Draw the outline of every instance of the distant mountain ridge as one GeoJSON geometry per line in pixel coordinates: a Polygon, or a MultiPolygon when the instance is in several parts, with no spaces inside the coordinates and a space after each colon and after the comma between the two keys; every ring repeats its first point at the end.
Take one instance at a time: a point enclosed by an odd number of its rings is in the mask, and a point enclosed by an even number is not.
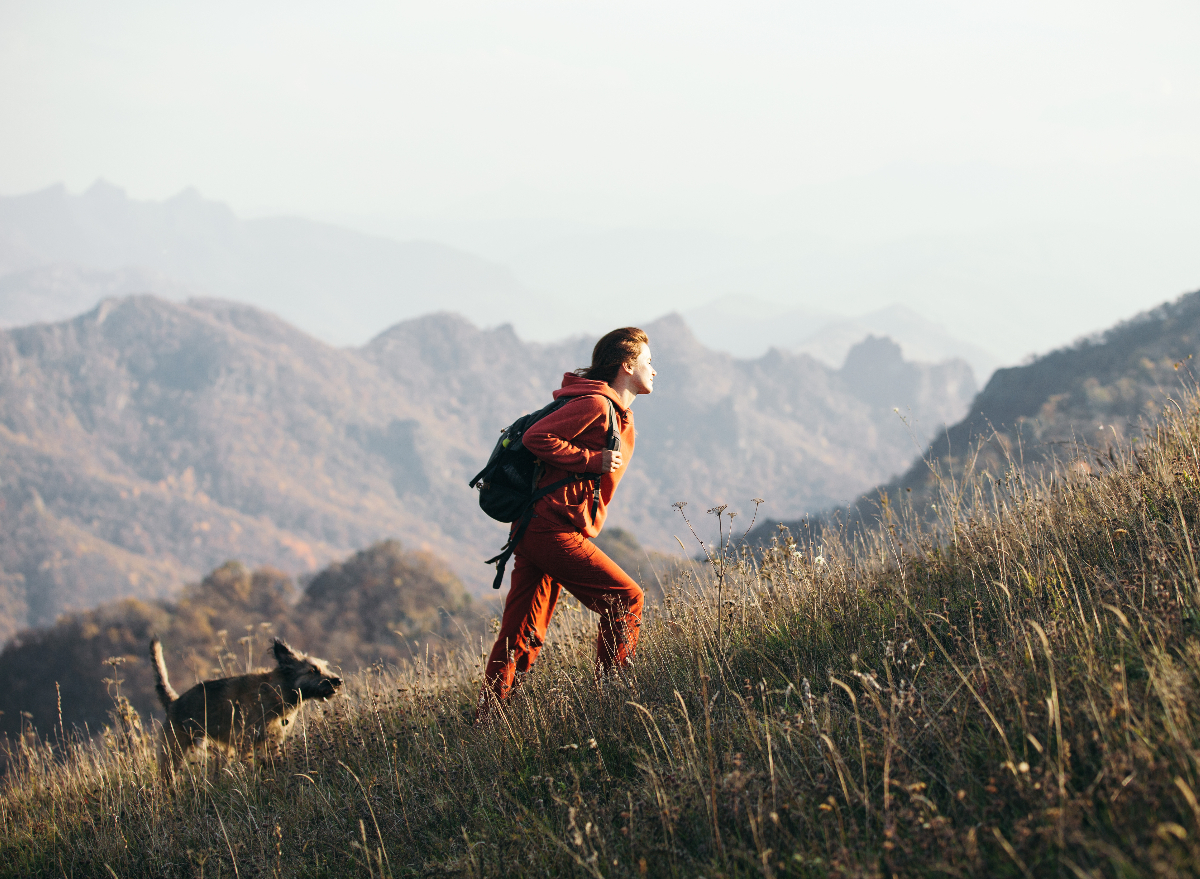
{"type": "MultiPolygon", "coordinates": [[[[554,345],[524,344],[508,326],[482,331],[460,317],[442,313],[400,323],[359,349],[332,349],[266,312],[216,299],[175,303],[144,296],[111,300],[70,321],[0,331],[0,609],[0,640],[24,625],[48,623],[64,608],[85,608],[115,597],[163,597],[229,558],[301,573],[381,539],[398,537],[408,546],[444,557],[471,588],[486,589],[488,569],[481,562],[503,542],[504,527],[483,517],[465,484],[489,452],[498,428],[547,401],[564,371],[588,362],[592,340],[582,337],[554,345]]],[[[881,341],[862,353],[903,378],[881,398],[873,386],[807,357],[776,352],[751,362],[708,351],[675,315],[647,326],[659,374],[655,394],[634,405],[639,440],[611,524],[629,529],[650,550],[670,550],[681,525],[670,505],[676,501],[745,503],[759,495],[778,516],[819,508],[850,498],[907,466],[915,447],[894,406],[930,429],[959,417],[975,389],[966,363],[912,366],[881,341]]]]}
{"type": "MultiPolygon", "coordinates": [[[[1166,406],[1200,390],[1200,319],[1200,290],[1137,315],[1110,328],[1020,366],[999,369],[971,404],[967,416],[937,436],[906,472],[879,485],[845,508],[814,511],[813,522],[874,522],[883,499],[913,505],[919,514],[929,515],[929,505],[938,502],[938,481],[961,487],[969,474],[987,474],[992,480],[1002,478],[1013,466],[1032,472],[1045,467],[1070,467],[1081,475],[1109,465],[1104,460],[1110,449],[1136,441],[1147,427],[1152,428],[1166,406]]],[[[773,532],[757,528],[751,540],[768,540],[773,532]]],[[[804,527],[801,521],[790,521],[792,529],[804,527]]]]}
{"type": "Polygon", "coordinates": [[[196,291],[157,272],[133,267],[113,269],[86,269],[71,263],[55,263],[0,275],[0,327],[13,327],[67,320],[90,310],[104,299],[151,292],[167,300],[180,301],[196,295],[196,291]]]}
{"type": "MultiPolygon", "coordinates": [[[[241,220],[224,204],[206,200],[192,188],[162,202],[133,201],[119,188],[100,180],[81,195],[70,195],[61,185],[24,195],[0,198],[0,277],[53,267],[58,271],[85,272],[140,271],[155,277],[153,285],[103,292],[95,279],[81,278],[76,290],[60,290],[64,306],[81,296],[96,295],[89,308],[104,295],[119,293],[153,293],[170,298],[183,291],[237,300],[274,313],[331,344],[360,344],[396,321],[440,309],[460,311],[482,326],[513,322],[528,332],[559,306],[520,285],[504,267],[449,246],[423,241],[400,242],[294,217],[241,220]]],[[[16,326],[23,321],[9,315],[4,288],[0,288],[0,321],[16,326]]],[[[31,291],[53,292],[33,278],[31,291]]],[[[30,295],[9,281],[9,294],[30,295]]]]}
{"type": "Polygon", "coordinates": [[[787,307],[748,296],[727,296],[685,310],[682,314],[699,339],[708,346],[744,358],[760,357],[772,346],[793,352],[804,352],[835,368],[842,366],[850,349],[868,335],[887,336],[900,345],[909,360],[926,362],[938,362],[960,358],[969,362],[978,380],[984,381],[998,365],[997,357],[983,347],[953,336],[941,325],[898,303],[854,318],[824,310],[787,307]]]}
{"type": "MultiPolygon", "coordinates": [[[[595,252],[570,236],[548,243],[541,257],[560,265],[554,277],[523,283],[505,266],[457,248],[424,240],[376,236],[291,216],[241,220],[227,205],[205,199],[192,187],[160,202],[130,199],[122,189],[101,180],[77,196],[60,185],[27,194],[0,198],[0,327],[61,320],[86,312],[105,297],[148,293],[179,302],[197,296],[214,296],[250,304],[280,316],[314,336],[335,345],[364,343],[382,328],[436,310],[454,311],[483,327],[512,323],[524,338],[555,339],[567,334],[563,327],[597,327],[589,302],[606,300],[605,283],[625,284],[634,270],[648,288],[674,290],[669,301],[705,300],[714,249],[724,251],[729,243],[686,235],[610,235],[617,249],[595,252]],[[613,262],[631,261],[613,275],[613,262]]],[[[761,357],[770,347],[807,352],[835,368],[841,365],[849,348],[868,334],[893,337],[911,360],[934,362],[961,357],[984,379],[997,364],[995,356],[903,306],[894,305],[855,317],[820,309],[787,307],[740,293],[682,308],[689,325],[707,346],[743,358],[761,357]]],[[[662,296],[648,296],[618,305],[628,320],[648,320],[666,310],[662,296]]],[[[741,253],[742,288],[754,291],[761,283],[741,253]]]]}

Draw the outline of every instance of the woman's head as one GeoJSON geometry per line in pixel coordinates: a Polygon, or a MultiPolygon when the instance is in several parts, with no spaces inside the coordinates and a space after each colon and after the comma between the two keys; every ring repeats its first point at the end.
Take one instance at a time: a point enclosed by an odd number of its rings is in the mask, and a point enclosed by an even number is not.
{"type": "Polygon", "coordinates": [[[591,366],[575,370],[575,374],[583,378],[612,383],[623,366],[630,364],[637,360],[642,350],[642,346],[648,344],[648,337],[644,331],[635,327],[625,327],[608,332],[594,345],[591,366]]]}

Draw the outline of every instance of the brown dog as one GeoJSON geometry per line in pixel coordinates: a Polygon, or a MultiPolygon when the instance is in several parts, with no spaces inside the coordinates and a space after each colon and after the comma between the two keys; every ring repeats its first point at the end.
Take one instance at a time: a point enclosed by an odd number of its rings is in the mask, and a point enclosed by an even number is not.
{"type": "Polygon", "coordinates": [[[161,775],[168,779],[190,751],[215,745],[225,753],[248,759],[256,752],[277,757],[283,741],[291,731],[290,726],[305,701],[326,700],[336,693],[344,681],[330,671],[325,661],[296,652],[281,640],[275,639],[273,650],[278,666],[273,670],[201,682],[179,696],[170,685],[160,642],[156,637],[149,646],[157,677],[156,691],[166,711],[166,717],[158,747],[158,764],[161,775]]]}

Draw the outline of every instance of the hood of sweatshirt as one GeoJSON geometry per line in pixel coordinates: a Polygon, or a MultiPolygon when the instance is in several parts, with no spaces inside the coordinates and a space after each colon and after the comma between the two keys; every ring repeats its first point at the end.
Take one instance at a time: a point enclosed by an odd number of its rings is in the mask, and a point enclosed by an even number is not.
{"type": "Polygon", "coordinates": [[[587,394],[597,394],[602,395],[612,401],[623,419],[628,417],[629,411],[624,405],[620,398],[607,382],[583,378],[572,373],[564,373],[561,387],[552,393],[555,399],[565,396],[577,396],[587,394]]]}

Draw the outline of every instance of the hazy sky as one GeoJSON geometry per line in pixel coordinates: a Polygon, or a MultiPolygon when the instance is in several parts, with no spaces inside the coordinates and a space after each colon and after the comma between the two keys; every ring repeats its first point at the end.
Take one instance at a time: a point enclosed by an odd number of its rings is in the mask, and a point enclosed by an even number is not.
{"type": "MultiPolygon", "coordinates": [[[[163,198],[191,185],[245,214],[276,212],[349,219],[364,226],[454,238],[513,264],[544,284],[555,283],[535,255],[556,226],[583,234],[607,227],[692,230],[763,242],[780,266],[797,241],[818,242],[853,266],[860,251],[918,239],[929,259],[958,264],[982,247],[1002,252],[954,269],[971,276],[1003,262],[1004,240],[1072,241],[1045,256],[1048,268],[1026,291],[1030,304],[1061,288],[1067,317],[1046,338],[1071,335],[1200,285],[1200,3],[1190,2],[695,2],[314,3],[310,2],[0,2],[0,194],[15,194],[63,181],[75,192],[102,176],[141,198],[163,198]],[[1077,263],[1087,264],[1068,284],[1052,286],[1077,263]],[[1099,306],[1087,298],[1101,284],[1099,306]]],[[[797,303],[833,297],[853,309],[909,297],[918,307],[941,308],[876,273],[832,292],[821,286],[836,267],[814,274],[775,272],[771,297],[797,303]]],[[[971,325],[968,309],[947,321],[961,334],[971,325]]],[[[1036,258],[1017,274],[1037,274],[1036,258]]]]}

